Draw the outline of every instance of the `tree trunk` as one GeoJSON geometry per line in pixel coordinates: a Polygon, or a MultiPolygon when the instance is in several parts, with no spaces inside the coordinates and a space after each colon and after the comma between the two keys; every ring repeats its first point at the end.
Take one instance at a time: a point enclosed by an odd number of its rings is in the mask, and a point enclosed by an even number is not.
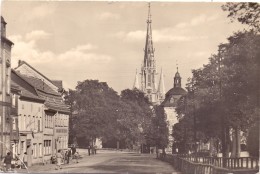
{"type": "Polygon", "coordinates": [[[210,156],[213,156],[213,138],[210,138],[209,141],[209,150],[210,156]]]}
{"type": "Polygon", "coordinates": [[[159,158],[159,155],[158,146],[156,146],[156,158],[159,158]]]}
{"type": "Polygon", "coordinates": [[[241,149],[240,142],[241,140],[240,131],[237,127],[235,131],[236,139],[236,152],[235,157],[238,157],[236,158],[240,157],[241,149]]]}
{"type": "Polygon", "coordinates": [[[120,148],[119,144],[120,146],[119,141],[119,140],[117,140],[117,150],[119,150],[119,146],[120,148]]]}
{"type": "Polygon", "coordinates": [[[230,134],[230,130],[229,127],[226,127],[226,148],[225,157],[228,158],[229,157],[230,147],[231,142],[229,132],[230,134]]]}
{"type": "Polygon", "coordinates": [[[236,128],[232,130],[232,146],[231,157],[235,158],[236,157],[240,157],[241,148],[240,145],[241,138],[240,134],[240,130],[237,128],[236,128]]]}

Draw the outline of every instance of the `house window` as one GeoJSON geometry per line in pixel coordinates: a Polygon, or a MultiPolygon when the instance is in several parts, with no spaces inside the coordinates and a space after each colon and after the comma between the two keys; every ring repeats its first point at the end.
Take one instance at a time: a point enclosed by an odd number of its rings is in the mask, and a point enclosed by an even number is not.
{"type": "Polygon", "coordinates": [[[44,140],[44,155],[50,155],[51,153],[51,140],[44,140]]]}
{"type": "Polygon", "coordinates": [[[39,157],[42,157],[42,143],[39,143],[39,157]]]}
{"type": "Polygon", "coordinates": [[[13,124],[12,129],[15,130],[16,130],[16,118],[13,118],[12,122],[13,124]]]}
{"type": "Polygon", "coordinates": [[[38,132],[42,131],[41,130],[41,122],[42,121],[38,120],[38,132]]]}
{"type": "Polygon", "coordinates": [[[33,145],[33,157],[36,158],[37,158],[37,144],[35,142],[33,145]]]}
{"type": "Polygon", "coordinates": [[[12,96],[12,107],[15,108],[16,104],[15,97],[16,99],[16,95],[14,93],[12,96]]]}
{"type": "Polygon", "coordinates": [[[21,141],[20,148],[20,153],[23,154],[24,152],[24,141],[21,141]]]}

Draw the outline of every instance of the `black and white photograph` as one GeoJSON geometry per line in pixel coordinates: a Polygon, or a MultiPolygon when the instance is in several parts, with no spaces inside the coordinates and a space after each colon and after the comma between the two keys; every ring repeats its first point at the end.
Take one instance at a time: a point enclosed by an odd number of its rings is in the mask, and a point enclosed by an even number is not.
{"type": "Polygon", "coordinates": [[[0,173],[136,173],[207,174],[259,174],[260,76],[260,2],[174,1],[104,1],[70,0],[66,1],[50,0],[2,0],[1,8],[0,107],[0,173]]]}

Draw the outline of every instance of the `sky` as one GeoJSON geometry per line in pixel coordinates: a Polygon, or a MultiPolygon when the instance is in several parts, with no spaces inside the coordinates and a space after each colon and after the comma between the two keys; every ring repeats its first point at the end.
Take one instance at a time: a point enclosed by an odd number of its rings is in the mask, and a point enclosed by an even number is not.
{"type": "MultiPolygon", "coordinates": [[[[133,87],[136,70],[140,72],[141,66],[144,56],[145,39],[147,26],[148,8],[148,2],[118,2],[68,1],[3,1],[1,5],[1,13],[7,23],[7,36],[14,44],[12,51],[12,68],[17,67],[18,60],[24,60],[50,79],[57,80],[62,80],[65,88],[75,89],[78,81],[83,81],[87,79],[92,79],[107,83],[111,87],[120,94],[122,90],[133,87]]],[[[246,27],[237,22],[231,23],[226,13],[220,8],[223,3],[203,2],[151,2],[152,26],[153,41],[158,77],[161,70],[163,70],[166,92],[173,87],[173,78],[176,72],[176,64],[178,64],[179,72],[182,78],[182,87],[185,87],[188,78],[192,76],[191,70],[203,67],[203,64],[207,64],[210,56],[217,53],[218,45],[227,42],[227,38],[235,32],[246,27]]]]}

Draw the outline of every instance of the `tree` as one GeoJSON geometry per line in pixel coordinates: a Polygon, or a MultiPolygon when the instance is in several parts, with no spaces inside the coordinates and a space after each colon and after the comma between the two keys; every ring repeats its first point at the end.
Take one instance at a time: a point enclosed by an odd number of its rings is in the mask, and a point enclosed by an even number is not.
{"type": "Polygon", "coordinates": [[[260,31],[260,4],[256,2],[238,2],[240,3],[229,2],[222,6],[222,9],[229,12],[228,17],[231,17],[232,21],[235,19],[244,24],[247,24],[258,32],[260,31]]]}
{"type": "Polygon", "coordinates": [[[147,144],[145,138],[146,134],[150,128],[151,124],[151,120],[153,113],[148,99],[143,92],[137,89],[129,90],[131,89],[126,89],[121,92],[121,101],[126,105],[130,107],[122,107],[124,118],[123,126],[128,129],[129,134],[128,137],[132,137],[132,141],[133,140],[142,144],[147,144]]]}
{"type": "Polygon", "coordinates": [[[222,149],[224,154],[227,155],[229,151],[230,140],[229,135],[230,129],[235,133],[232,139],[233,148],[232,152],[233,156],[239,156],[239,139],[240,131],[246,131],[253,124],[257,117],[257,113],[259,112],[259,99],[258,94],[260,94],[259,81],[260,59],[259,61],[260,53],[259,49],[260,41],[260,36],[252,31],[248,32],[239,32],[228,38],[228,43],[219,45],[219,54],[210,56],[209,63],[203,66],[202,68],[192,71],[193,75],[191,82],[187,85],[187,89],[192,88],[193,90],[189,92],[182,102],[178,104],[176,111],[179,115],[183,115],[187,118],[191,118],[196,115],[197,124],[198,129],[196,130],[204,133],[205,138],[220,138],[222,141],[222,149]],[[218,133],[222,131],[222,135],[218,133]]]}
{"type": "Polygon", "coordinates": [[[145,135],[147,143],[150,146],[155,146],[156,148],[156,152],[158,149],[162,149],[164,150],[167,146],[169,142],[169,133],[168,124],[166,119],[166,115],[163,107],[161,106],[154,106],[153,109],[153,115],[151,118],[151,124],[149,128],[145,130],[145,135]]]}
{"type": "Polygon", "coordinates": [[[115,130],[116,116],[117,116],[115,111],[119,103],[119,97],[115,91],[111,88],[104,82],[98,82],[98,80],[86,80],[82,82],[79,82],[77,86],[75,91],[71,91],[67,97],[67,102],[71,104],[72,113],[72,124],[70,129],[76,137],[78,141],[81,140],[83,146],[87,146],[89,142],[93,142],[97,138],[109,138],[114,137],[116,129],[115,130]]]}

